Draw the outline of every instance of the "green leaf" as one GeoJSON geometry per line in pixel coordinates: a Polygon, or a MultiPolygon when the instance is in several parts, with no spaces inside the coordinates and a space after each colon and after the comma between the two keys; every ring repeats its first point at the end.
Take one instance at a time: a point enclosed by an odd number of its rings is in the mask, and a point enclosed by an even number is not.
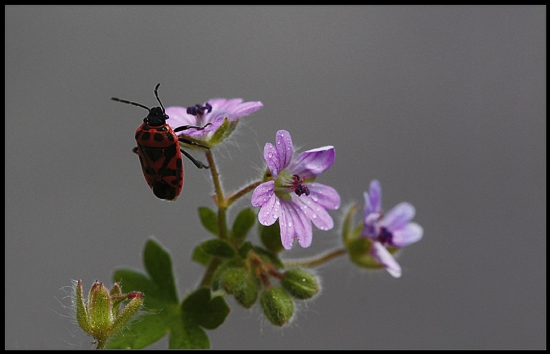
{"type": "Polygon", "coordinates": [[[130,323],[130,325],[120,332],[109,341],[107,345],[107,349],[139,349],[144,348],[156,342],[166,335],[169,329],[168,324],[170,323],[167,317],[168,313],[167,311],[160,312],[151,312],[130,323]]]}
{"type": "Polygon", "coordinates": [[[213,210],[207,207],[201,207],[198,209],[199,213],[199,217],[204,228],[213,234],[217,236],[218,236],[219,232],[218,230],[217,215],[213,210]]]}
{"type": "Polygon", "coordinates": [[[253,248],[253,252],[257,254],[259,256],[266,262],[272,263],[273,264],[278,268],[284,268],[283,264],[276,254],[273,253],[260,247],[255,247],[253,248]]]}
{"type": "Polygon", "coordinates": [[[192,256],[192,260],[204,266],[208,266],[209,263],[212,258],[212,256],[206,253],[202,247],[201,246],[203,245],[199,245],[194,248],[194,250],[192,256]]]}
{"type": "Polygon", "coordinates": [[[246,237],[248,233],[253,226],[256,219],[256,215],[253,209],[249,208],[245,208],[239,213],[235,219],[232,229],[232,239],[236,241],[236,243],[241,243],[246,237]]]}
{"type": "Polygon", "coordinates": [[[239,255],[242,259],[246,259],[248,255],[248,254],[253,248],[253,246],[251,242],[247,241],[240,247],[238,251],[239,255]]]}
{"type": "Polygon", "coordinates": [[[197,324],[207,329],[214,329],[222,324],[229,313],[230,310],[224,299],[220,296],[214,296],[212,299],[209,288],[200,288],[186,297],[181,306],[183,319],[186,320],[192,320],[197,324]]]}
{"type": "Polygon", "coordinates": [[[135,349],[147,347],[162,338],[166,333],[170,333],[169,348],[186,349],[205,349],[210,347],[208,337],[197,321],[186,319],[190,316],[184,316],[177,297],[177,291],[173,277],[172,264],[170,256],[155,240],[147,240],[144,250],[144,263],[150,277],[141,273],[127,269],[117,270],[114,275],[114,280],[120,282],[123,292],[140,291],[144,294],[144,304],[143,309],[149,313],[135,320],[107,343],[107,348],[118,349],[124,348],[135,349]]]}
{"type": "Polygon", "coordinates": [[[162,291],[168,301],[176,303],[179,302],[174,280],[171,258],[168,252],[163,248],[153,239],[149,239],[146,243],[143,256],[145,268],[153,281],[155,282],[162,291]]]}
{"type": "Polygon", "coordinates": [[[180,316],[177,321],[177,326],[174,326],[172,331],[171,331],[169,343],[169,349],[210,349],[210,345],[208,337],[203,329],[198,326],[195,322],[180,316]]]}
{"type": "Polygon", "coordinates": [[[236,255],[236,251],[230,243],[224,240],[217,239],[214,239],[203,242],[200,246],[205,253],[212,256],[226,258],[231,258],[236,255]]]}
{"type": "Polygon", "coordinates": [[[281,242],[280,229],[279,224],[280,223],[276,222],[272,225],[268,226],[264,226],[259,223],[259,229],[260,239],[265,248],[272,252],[276,254],[284,250],[284,248],[281,242]]]}

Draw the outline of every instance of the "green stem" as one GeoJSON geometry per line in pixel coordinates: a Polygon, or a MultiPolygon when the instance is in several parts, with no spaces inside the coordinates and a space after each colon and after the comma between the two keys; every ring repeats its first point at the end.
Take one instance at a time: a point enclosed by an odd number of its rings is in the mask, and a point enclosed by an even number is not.
{"type": "Polygon", "coordinates": [[[221,260],[218,258],[213,258],[210,262],[201,282],[199,287],[206,287],[210,288],[213,275],[218,266],[221,264],[221,260]]]}
{"type": "Polygon", "coordinates": [[[227,204],[228,208],[231,205],[240,198],[249,192],[253,190],[263,182],[261,181],[255,181],[250,184],[239,191],[231,195],[227,198],[227,204]]]}
{"type": "Polygon", "coordinates": [[[285,268],[294,267],[301,267],[312,268],[318,266],[331,260],[335,258],[343,255],[347,253],[347,251],[344,247],[339,249],[336,249],[325,253],[318,256],[306,259],[290,260],[283,260],[285,268]]]}
{"type": "Polygon", "coordinates": [[[210,168],[216,194],[216,203],[218,207],[218,225],[219,235],[218,235],[220,239],[228,239],[228,233],[226,219],[226,212],[228,205],[224,195],[220,180],[220,176],[217,170],[213,155],[211,150],[207,150],[206,155],[210,168]]]}

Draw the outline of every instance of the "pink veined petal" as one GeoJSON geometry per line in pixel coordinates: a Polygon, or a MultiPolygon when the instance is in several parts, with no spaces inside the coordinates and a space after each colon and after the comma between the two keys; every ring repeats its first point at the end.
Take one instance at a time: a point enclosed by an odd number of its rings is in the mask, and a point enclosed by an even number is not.
{"type": "Polygon", "coordinates": [[[234,110],[234,115],[238,118],[248,115],[257,111],[263,107],[263,104],[259,101],[257,102],[247,102],[239,104],[234,110]]]}
{"type": "Polygon", "coordinates": [[[382,192],[380,183],[376,180],[372,180],[370,184],[369,193],[369,197],[370,207],[372,208],[371,211],[372,212],[380,213],[382,209],[382,192]]]}
{"type": "Polygon", "coordinates": [[[335,210],[339,208],[341,202],[340,197],[337,191],[333,188],[329,186],[323,184],[317,183],[308,183],[307,185],[310,192],[309,198],[323,207],[327,209],[335,210]]]}
{"type": "Polygon", "coordinates": [[[409,203],[404,202],[399,204],[386,213],[381,222],[381,226],[386,227],[389,231],[393,232],[405,226],[414,217],[415,213],[415,208],[409,203]]]}
{"type": "Polygon", "coordinates": [[[278,197],[273,193],[268,200],[260,209],[258,216],[259,221],[262,225],[267,226],[274,224],[276,220],[280,217],[280,201],[278,197]]]}
{"type": "Polygon", "coordinates": [[[277,151],[274,146],[270,143],[266,143],[264,147],[264,159],[266,162],[267,166],[271,172],[274,178],[276,179],[278,175],[281,170],[281,164],[278,152],[277,151]]]}
{"type": "Polygon", "coordinates": [[[393,232],[392,244],[398,247],[404,247],[418,241],[422,238],[423,234],[423,228],[416,223],[410,223],[405,226],[393,232]]]}
{"type": "Polygon", "coordinates": [[[280,214],[279,221],[281,240],[281,242],[284,248],[288,250],[292,248],[293,243],[294,239],[294,229],[292,226],[292,219],[289,211],[285,202],[281,204],[282,209],[281,216],[280,214]],[[289,224],[290,221],[290,226],[289,224]]]}
{"type": "Polygon", "coordinates": [[[372,246],[370,251],[370,255],[386,268],[386,269],[393,277],[398,278],[401,276],[401,268],[393,256],[383,245],[376,241],[372,243],[372,246]]]}
{"type": "Polygon", "coordinates": [[[292,200],[317,228],[324,231],[332,229],[334,225],[333,220],[326,210],[323,207],[311,200],[309,196],[302,195],[302,196],[291,195],[292,200]]]}
{"type": "Polygon", "coordinates": [[[288,215],[291,217],[286,220],[292,222],[291,226],[293,227],[293,236],[297,239],[300,246],[306,248],[310,246],[312,241],[312,229],[311,222],[301,208],[296,204],[292,201],[286,201],[285,203],[287,207],[288,215]]]}
{"type": "Polygon", "coordinates": [[[279,165],[280,171],[284,169],[291,163],[294,152],[294,148],[291,137],[288,131],[283,130],[279,130],[276,134],[275,147],[278,153],[279,159],[279,165]]]}
{"type": "Polygon", "coordinates": [[[290,164],[288,168],[291,174],[295,174],[301,177],[304,176],[307,178],[315,177],[321,174],[329,168],[333,164],[335,156],[335,151],[333,146],[326,146],[319,148],[306,151],[299,154],[290,164]]]}
{"type": "Polygon", "coordinates": [[[268,199],[274,194],[274,181],[269,181],[263,183],[256,187],[252,195],[251,204],[255,207],[259,207],[267,203],[268,199]]]}

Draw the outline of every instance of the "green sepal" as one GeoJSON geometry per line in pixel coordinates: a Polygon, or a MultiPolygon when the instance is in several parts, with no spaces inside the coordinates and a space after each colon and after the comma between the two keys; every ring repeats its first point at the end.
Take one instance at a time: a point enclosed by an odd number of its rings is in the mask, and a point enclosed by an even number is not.
{"type": "Polygon", "coordinates": [[[256,219],[256,215],[254,211],[250,208],[245,208],[236,217],[232,227],[231,240],[233,242],[236,244],[242,243],[245,239],[248,233],[253,226],[256,219]]]}
{"type": "Polygon", "coordinates": [[[211,209],[207,207],[199,207],[198,209],[200,221],[205,229],[214,235],[218,236],[219,233],[218,228],[218,221],[216,212],[211,209]]]}
{"type": "Polygon", "coordinates": [[[238,123],[238,119],[232,122],[226,117],[225,117],[223,122],[221,125],[212,136],[209,140],[208,138],[208,144],[211,146],[217,145],[219,143],[228,138],[231,133],[236,127],[238,123]]]}
{"type": "Polygon", "coordinates": [[[276,254],[284,250],[284,248],[281,242],[280,227],[278,221],[272,225],[268,226],[264,226],[260,224],[258,229],[261,241],[264,247],[275,254],[276,254]]]}
{"type": "Polygon", "coordinates": [[[358,209],[358,205],[352,205],[346,213],[342,227],[342,233],[343,243],[346,245],[352,240],[357,238],[360,231],[362,227],[360,224],[357,228],[353,229],[352,223],[353,221],[353,217],[358,209]]]}
{"type": "Polygon", "coordinates": [[[265,315],[271,323],[277,326],[283,326],[289,322],[294,312],[294,305],[290,296],[282,287],[276,286],[272,286],[263,292],[260,297],[260,301],[262,309],[265,315]]]}
{"type": "Polygon", "coordinates": [[[222,324],[229,313],[231,311],[222,296],[217,296],[211,297],[210,289],[206,288],[200,288],[187,296],[181,305],[183,319],[190,319],[197,324],[207,329],[213,330],[222,324]]]}
{"type": "Polygon", "coordinates": [[[231,258],[235,256],[237,252],[233,246],[228,242],[224,240],[218,239],[213,239],[203,242],[200,246],[204,252],[210,256],[226,258],[231,258]]]}

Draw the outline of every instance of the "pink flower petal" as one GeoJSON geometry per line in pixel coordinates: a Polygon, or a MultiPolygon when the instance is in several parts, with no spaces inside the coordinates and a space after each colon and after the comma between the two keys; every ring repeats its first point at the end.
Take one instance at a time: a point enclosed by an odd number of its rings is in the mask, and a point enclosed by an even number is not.
{"type": "Polygon", "coordinates": [[[380,243],[375,241],[373,243],[370,251],[370,255],[386,268],[386,269],[393,277],[397,278],[401,277],[401,268],[391,253],[380,243]]]}
{"type": "Polygon", "coordinates": [[[294,148],[290,134],[284,130],[279,130],[276,134],[276,140],[275,138],[276,143],[275,147],[278,153],[279,161],[279,165],[280,171],[284,169],[288,166],[292,159],[294,152],[294,148]]]}
{"type": "Polygon", "coordinates": [[[301,177],[304,176],[310,178],[318,176],[324,172],[333,164],[335,156],[334,146],[326,146],[320,148],[306,151],[299,154],[290,164],[288,168],[291,174],[295,174],[301,177]]]}
{"type": "Polygon", "coordinates": [[[422,238],[423,234],[423,228],[416,223],[409,223],[403,227],[393,232],[392,244],[398,247],[404,247],[418,241],[422,238]]]}

